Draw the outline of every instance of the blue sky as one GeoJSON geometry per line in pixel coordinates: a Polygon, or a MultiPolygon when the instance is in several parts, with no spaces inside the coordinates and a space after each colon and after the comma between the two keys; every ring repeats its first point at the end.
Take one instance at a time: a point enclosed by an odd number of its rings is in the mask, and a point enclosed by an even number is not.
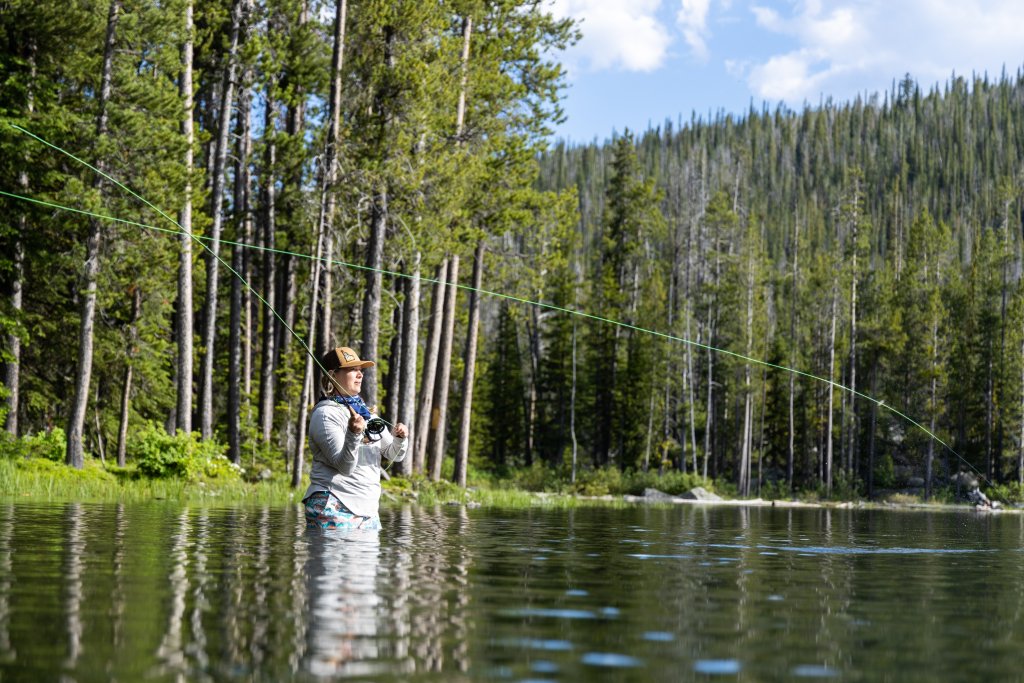
{"type": "Polygon", "coordinates": [[[578,142],[603,140],[624,129],[642,130],[670,119],[688,121],[694,111],[706,119],[711,111],[743,113],[751,106],[784,104],[797,109],[829,97],[837,101],[887,90],[907,72],[926,88],[944,83],[953,75],[987,74],[996,79],[1004,67],[1013,75],[1024,62],[1024,0],[547,0],[552,13],[577,19],[584,38],[561,57],[568,70],[568,86],[563,104],[568,120],[556,129],[555,136],[578,142]]]}

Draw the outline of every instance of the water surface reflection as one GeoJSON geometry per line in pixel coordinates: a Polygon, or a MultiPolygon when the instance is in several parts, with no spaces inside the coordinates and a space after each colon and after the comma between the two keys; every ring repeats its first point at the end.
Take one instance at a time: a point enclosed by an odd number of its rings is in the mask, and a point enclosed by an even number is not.
{"type": "Polygon", "coordinates": [[[382,532],[307,531],[297,507],[180,507],[172,504],[48,505],[0,504],[0,680],[312,680],[575,680],[672,681],[702,676],[754,681],[804,679],[879,680],[1013,680],[1024,635],[1024,593],[1020,583],[1024,517],[1017,515],[708,507],[499,511],[409,506],[384,510],[382,532]]]}

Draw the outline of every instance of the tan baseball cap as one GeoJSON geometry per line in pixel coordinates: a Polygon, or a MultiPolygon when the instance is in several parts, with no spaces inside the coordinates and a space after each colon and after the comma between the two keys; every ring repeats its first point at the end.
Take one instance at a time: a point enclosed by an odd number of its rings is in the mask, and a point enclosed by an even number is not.
{"type": "Polygon", "coordinates": [[[338,347],[324,354],[321,360],[324,369],[329,372],[337,369],[366,368],[373,367],[375,362],[367,360],[361,360],[356,352],[351,347],[338,347]]]}

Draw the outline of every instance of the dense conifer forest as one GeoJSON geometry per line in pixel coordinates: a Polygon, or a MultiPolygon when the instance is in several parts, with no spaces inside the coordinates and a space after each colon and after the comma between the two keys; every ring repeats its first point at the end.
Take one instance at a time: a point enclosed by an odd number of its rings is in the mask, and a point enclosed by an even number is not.
{"type": "Polygon", "coordinates": [[[663,460],[733,481],[744,494],[767,485],[866,493],[894,485],[946,486],[958,470],[975,468],[992,481],[1019,482],[1024,473],[1024,292],[1021,288],[1021,177],[1024,82],[1020,75],[956,78],[927,90],[906,76],[885,93],[847,103],[825,102],[798,112],[777,108],[670,124],[634,138],[628,132],[603,145],[556,145],[542,157],[539,187],[578,193],[580,219],[574,265],[584,306],[620,320],[807,373],[846,386],[831,391],[827,382],[635,332],[590,325],[579,335],[586,355],[580,388],[586,421],[586,451],[598,464],[611,459],[629,466],[663,460]]]}
{"type": "Polygon", "coordinates": [[[969,465],[994,482],[1019,485],[1024,475],[1024,310],[1021,188],[1024,147],[1024,75],[952,77],[942,85],[923,86],[906,77],[866,99],[693,118],[587,145],[550,142],[565,78],[558,58],[578,30],[534,0],[468,0],[454,3],[378,0],[194,0],[37,3],[10,0],[0,14],[0,222],[5,420],[8,441],[62,433],[61,459],[79,469],[90,457],[129,466],[154,431],[190,434],[250,471],[286,471],[297,485],[303,474],[308,408],[316,398],[319,369],[312,357],[338,344],[379,362],[364,382],[363,397],[414,433],[413,456],[394,472],[465,483],[472,472],[502,476],[532,468],[565,476],[599,468],[685,472],[732,484],[740,495],[810,491],[843,498],[911,484],[929,496],[969,465]]]}

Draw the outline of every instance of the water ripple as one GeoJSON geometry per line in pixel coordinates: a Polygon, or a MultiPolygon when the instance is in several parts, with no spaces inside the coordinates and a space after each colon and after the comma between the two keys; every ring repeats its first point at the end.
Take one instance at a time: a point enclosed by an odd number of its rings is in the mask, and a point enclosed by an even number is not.
{"type": "Polygon", "coordinates": [[[829,678],[839,676],[839,672],[825,665],[798,665],[792,669],[792,674],[797,677],[814,678],[829,678]]]}
{"type": "Polygon", "coordinates": [[[591,652],[583,655],[581,662],[588,665],[603,667],[620,668],[636,667],[641,665],[642,661],[636,658],[626,655],[615,653],[605,653],[591,652]]]}
{"type": "Polygon", "coordinates": [[[710,675],[727,675],[738,674],[742,668],[738,660],[732,659],[725,659],[721,660],[697,660],[694,664],[694,672],[710,675]]]}

